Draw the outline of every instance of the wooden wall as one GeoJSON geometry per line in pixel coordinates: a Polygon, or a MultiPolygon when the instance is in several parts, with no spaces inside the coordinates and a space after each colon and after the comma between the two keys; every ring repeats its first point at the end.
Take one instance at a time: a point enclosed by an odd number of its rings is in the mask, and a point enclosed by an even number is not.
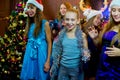
{"type": "Polygon", "coordinates": [[[6,21],[6,17],[8,17],[10,15],[11,11],[15,9],[15,7],[16,3],[20,1],[21,0],[1,0],[0,5],[0,36],[3,36],[5,32],[6,31],[8,26],[8,22],[6,21]]]}
{"type": "Polygon", "coordinates": [[[79,4],[78,4],[80,0],[43,0],[44,10],[44,14],[46,15],[48,19],[54,19],[55,18],[57,13],[59,9],[58,8],[60,4],[66,1],[70,2],[73,6],[77,6],[77,8],[79,4]]]}
{"type": "MultiPolygon", "coordinates": [[[[52,19],[56,18],[57,11],[60,10],[58,8],[61,3],[66,1],[70,2],[73,6],[75,6],[79,8],[79,4],[80,0],[41,0],[43,1],[44,9],[44,13],[48,19],[52,19]]],[[[83,0],[86,2],[90,4],[92,8],[98,10],[103,6],[103,1],[105,0],[83,0]]],[[[81,10],[80,13],[81,14],[80,17],[82,18],[83,17],[82,12],[81,10]]],[[[110,3],[112,1],[110,0],[106,0],[110,3]]]]}
{"type": "Polygon", "coordinates": [[[4,36],[3,35],[6,29],[8,24],[7,23],[4,19],[3,21],[3,18],[9,15],[10,11],[10,3],[9,5],[10,1],[11,0],[2,0],[0,4],[0,36],[4,36]]]}
{"type": "MultiPolygon", "coordinates": [[[[73,6],[75,6],[79,8],[79,1],[81,0],[42,0],[44,8],[44,13],[48,20],[56,18],[56,15],[59,9],[58,8],[61,3],[66,1],[70,2],[73,6]]],[[[6,17],[10,15],[11,11],[15,9],[15,4],[19,2],[21,0],[1,0],[0,4],[0,36],[3,36],[7,28],[8,23],[6,22],[8,21],[5,21],[1,20],[1,18],[6,17]]],[[[86,0],[84,1],[89,1],[91,5],[94,9],[99,9],[101,7],[102,3],[103,0],[86,0]]],[[[82,11],[80,11],[81,15],[80,14],[81,19],[83,16],[82,15],[82,11]]],[[[110,1],[112,0],[107,0],[110,1]]]]}

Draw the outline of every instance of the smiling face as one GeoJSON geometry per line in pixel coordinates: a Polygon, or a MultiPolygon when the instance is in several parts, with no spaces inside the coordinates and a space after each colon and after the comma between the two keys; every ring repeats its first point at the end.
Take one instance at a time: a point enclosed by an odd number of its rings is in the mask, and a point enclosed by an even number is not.
{"type": "Polygon", "coordinates": [[[36,9],[37,9],[34,5],[30,4],[29,3],[27,13],[29,17],[34,17],[36,13],[36,9]]]}
{"type": "Polygon", "coordinates": [[[68,30],[68,31],[73,30],[76,26],[78,21],[77,14],[77,13],[71,11],[67,11],[65,15],[65,19],[64,17],[65,21],[65,23],[68,30]]]}
{"type": "Polygon", "coordinates": [[[99,26],[101,23],[101,15],[99,14],[100,15],[96,15],[93,21],[93,25],[95,26],[99,26]]]}
{"type": "Polygon", "coordinates": [[[120,22],[120,6],[113,6],[111,10],[111,14],[115,22],[120,22]]]}
{"type": "Polygon", "coordinates": [[[67,10],[66,6],[63,4],[61,4],[60,9],[60,13],[63,17],[64,16],[67,10]]]}

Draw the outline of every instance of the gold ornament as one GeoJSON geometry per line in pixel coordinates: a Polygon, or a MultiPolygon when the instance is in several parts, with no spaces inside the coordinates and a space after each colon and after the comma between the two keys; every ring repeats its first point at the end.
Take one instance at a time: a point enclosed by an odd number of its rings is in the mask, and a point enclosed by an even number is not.
{"type": "Polygon", "coordinates": [[[5,62],[5,59],[1,59],[1,62],[5,62]]]}
{"type": "Polygon", "coordinates": [[[14,26],[12,27],[16,27],[17,25],[18,24],[14,22],[12,25],[14,26]]]}
{"type": "Polygon", "coordinates": [[[7,71],[5,69],[4,73],[7,74],[7,71]]]}
{"type": "Polygon", "coordinates": [[[23,21],[21,20],[18,22],[21,24],[23,24],[23,21]]]}

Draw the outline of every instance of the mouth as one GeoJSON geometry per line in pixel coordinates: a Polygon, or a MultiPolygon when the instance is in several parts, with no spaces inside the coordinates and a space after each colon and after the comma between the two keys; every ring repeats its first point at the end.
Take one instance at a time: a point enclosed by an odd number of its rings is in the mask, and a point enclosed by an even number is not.
{"type": "Polygon", "coordinates": [[[114,16],[114,19],[120,19],[120,16],[114,16]]]}
{"type": "Polygon", "coordinates": [[[67,25],[68,29],[71,29],[73,26],[73,24],[69,24],[71,25],[67,25]]]}
{"type": "Polygon", "coordinates": [[[66,12],[64,11],[62,11],[63,16],[66,12]]]}
{"type": "Polygon", "coordinates": [[[35,13],[33,12],[30,12],[28,13],[30,17],[31,16],[35,13]]]}

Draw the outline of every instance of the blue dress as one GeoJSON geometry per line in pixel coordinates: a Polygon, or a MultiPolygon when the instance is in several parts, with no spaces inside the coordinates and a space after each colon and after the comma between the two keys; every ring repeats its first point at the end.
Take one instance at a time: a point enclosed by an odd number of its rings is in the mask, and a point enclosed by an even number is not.
{"type": "MultiPolygon", "coordinates": [[[[120,57],[108,57],[104,52],[106,51],[106,47],[109,47],[113,37],[118,33],[114,31],[109,31],[108,33],[107,31],[103,37],[102,52],[100,58],[100,63],[97,74],[96,79],[97,80],[120,80],[120,57]]],[[[114,44],[117,48],[117,46],[118,42],[117,40],[114,44]]]]}
{"type": "Polygon", "coordinates": [[[28,33],[28,41],[26,47],[25,55],[24,56],[22,68],[20,77],[21,79],[22,80],[30,80],[28,79],[32,80],[30,79],[35,80],[47,80],[48,73],[44,72],[44,65],[46,61],[47,57],[47,44],[46,40],[45,27],[44,28],[46,20],[43,20],[42,23],[42,28],[37,38],[34,37],[33,34],[35,28],[35,24],[33,23],[31,24],[30,29],[28,33]]]}

